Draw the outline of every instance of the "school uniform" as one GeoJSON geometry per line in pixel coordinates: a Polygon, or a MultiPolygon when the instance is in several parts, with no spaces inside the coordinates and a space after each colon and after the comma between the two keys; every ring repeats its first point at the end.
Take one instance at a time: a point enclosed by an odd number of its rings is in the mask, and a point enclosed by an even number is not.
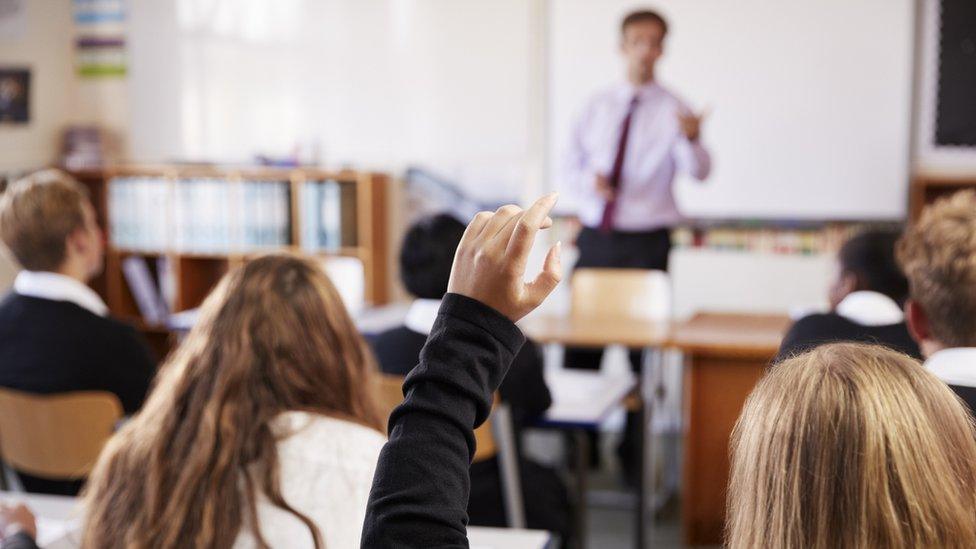
{"type": "MultiPolygon", "coordinates": [[[[442,300],[417,299],[411,304],[402,326],[378,334],[370,340],[382,371],[388,374],[407,375],[417,366],[419,358],[437,318],[442,300]]],[[[565,536],[570,533],[571,512],[567,490],[555,471],[520,457],[520,468],[527,527],[556,531],[565,536]]],[[[528,340],[516,355],[508,376],[498,389],[501,399],[509,404],[517,433],[527,424],[542,414],[551,404],[551,396],[543,375],[543,362],[540,348],[528,340]]],[[[471,495],[467,510],[471,524],[483,526],[506,526],[498,460],[493,458],[472,464],[470,468],[471,495]]]]}
{"type": "Polygon", "coordinates": [[[943,349],[931,355],[924,364],[926,368],[943,381],[966,403],[972,413],[976,413],[976,347],[943,349]]]}
{"type": "MultiPolygon", "coordinates": [[[[278,440],[276,447],[278,458],[281,495],[288,504],[311,520],[317,527],[326,548],[358,547],[370,489],[378,457],[387,437],[374,429],[345,420],[301,411],[291,411],[278,415],[271,425],[278,440]]],[[[259,530],[270,547],[313,548],[314,544],[309,528],[293,514],[274,505],[260,494],[257,508],[259,530]]],[[[242,527],[233,549],[250,549],[259,546],[250,528],[242,527]]]]}
{"type": "MultiPolygon", "coordinates": [[[[108,317],[108,308],[95,292],[79,281],[57,273],[21,271],[15,279],[13,289],[0,303],[0,387],[36,394],[53,394],[80,391],[106,391],[119,396],[125,414],[133,414],[141,407],[155,371],[155,362],[143,339],[132,327],[108,317]]],[[[26,490],[71,495],[76,494],[81,483],[53,481],[20,475],[26,490]]]]}
{"type": "Polygon", "coordinates": [[[404,381],[405,400],[391,414],[389,440],[380,453],[363,527],[361,547],[467,547],[468,502],[471,486],[468,469],[475,450],[474,429],[488,419],[495,393],[525,341],[520,329],[501,313],[471,298],[450,293],[445,296],[434,326],[414,368],[404,381]]]}
{"type": "Polygon", "coordinates": [[[826,343],[847,341],[879,344],[916,358],[922,358],[918,346],[909,333],[902,308],[888,296],[874,291],[858,291],[850,294],[843,299],[832,312],[814,314],[803,317],[792,326],[784,338],[775,362],[777,362],[826,343]]]}

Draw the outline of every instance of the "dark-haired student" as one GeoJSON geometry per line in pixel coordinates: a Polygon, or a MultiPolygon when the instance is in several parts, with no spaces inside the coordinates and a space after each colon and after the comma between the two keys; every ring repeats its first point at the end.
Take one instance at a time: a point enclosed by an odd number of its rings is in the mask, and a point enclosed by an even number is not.
{"type": "Polygon", "coordinates": [[[967,403],[971,412],[976,413],[976,191],[964,191],[942,199],[924,209],[919,220],[908,229],[898,245],[898,259],[910,281],[911,293],[907,308],[909,326],[926,359],[925,366],[967,403]]]}
{"type": "Polygon", "coordinates": [[[896,261],[895,246],[900,233],[886,230],[868,230],[853,237],[843,245],[838,254],[836,275],[831,285],[829,295],[831,310],[826,313],[811,314],[800,319],[791,328],[782,342],[777,361],[799,354],[821,344],[841,341],[877,343],[917,358],[921,357],[918,346],[909,333],[903,309],[908,296],[908,281],[896,261]]]}
{"type": "MultiPolygon", "coordinates": [[[[378,334],[371,341],[382,371],[389,374],[406,375],[413,369],[433,327],[447,290],[455,251],[463,236],[465,225],[451,215],[441,214],[420,220],[407,231],[400,253],[401,278],[407,290],[416,297],[409,310],[403,325],[378,334]]],[[[565,538],[570,532],[571,511],[565,486],[554,471],[526,459],[520,459],[520,466],[527,527],[558,532],[565,538]]],[[[543,362],[540,349],[532,341],[526,341],[517,354],[506,378],[499,388],[501,399],[509,404],[517,432],[527,422],[541,415],[551,405],[551,396],[543,375],[543,362]]],[[[471,494],[468,506],[469,523],[484,526],[504,526],[506,522],[501,486],[499,465],[496,458],[471,464],[471,494]]]]}
{"type": "Polygon", "coordinates": [[[557,196],[544,196],[526,211],[506,208],[493,213],[481,212],[471,221],[458,248],[448,287],[436,320],[416,366],[404,381],[405,401],[391,414],[389,440],[380,454],[367,509],[362,542],[362,547],[467,547],[467,505],[470,489],[468,467],[475,450],[473,430],[487,419],[494,395],[526,339],[514,323],[536,308],[557,286],[560,276],[559,243],[549,250],[541,273],[528,283],[524,282],[526,261],[537,231],[551,223],[548,216],[557,196]]]}
{"type": "MultiPolygon", "coordinates": [[[[38,394],[50,394],[77,391],[108,391],[118,396],[126,414],[134,414],[143,403],[156,366],[144,341],[133,328],[110,318],[105,303],[86,283],[101,272],[103,259],[103,235],[96,222],[94,210],[83,187],[64,173],[54,170],[36,172],[11,184],[0,197],[0,238],[24,269],[16,277],[13,288],[0,302],[0,387],[38,394]]],[[[45,479],[19,474],[22,484],[28,491],[72,495],[79,491],[81,483],[45,479]]]]}

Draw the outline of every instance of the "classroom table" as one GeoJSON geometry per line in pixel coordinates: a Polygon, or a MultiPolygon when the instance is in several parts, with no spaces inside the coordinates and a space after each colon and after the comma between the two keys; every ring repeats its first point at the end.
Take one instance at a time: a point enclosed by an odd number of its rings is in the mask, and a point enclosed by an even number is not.
{"type": "Polygon", "coordinates": [[[546,382],[552,396],[552,404],[535,426],[568,430],[573,434],[576,451],[575,464],[576,514],[574,518],[574,530],[580,547],[584,547],[587,534],[586,507],[588,464],[588,448],[586,434],[597,429],[637,386],[637,378],[629,372],[614,375],[593,371],[567,370],[561,368],[557,370],[547,370],[545,374],[546,382]]]}
{"type": "MultiPolygon", "coordinates": [[[[78,533],[80,526],[77,499],[73,497],[22,493],[0,492],[0,501],[25,503],[37,517],[38,537],[38,545],[45,549],[66,549],[80,547],[80,541],[78,533]]],[[[537,530],[476,527],[468,527],[468,538],[472,549],[546,549],[551,545],[552,537],[548,532],[537,530]]]]}
{"type": "Polygon", "coordinates": [[[686,427],[682,491],[682,523],[685,541],[689,545],[721,544],[724,526],[726,491],[729,475],[729,444],[731,432],[747,397],[775,355],[790,321],[784,315],[757,315],[718,313],[700,313],[688,320],[674,324],[668,346],[682,350],[685,356],[685,393],[686,427]]]}
{"type": "MultiPolygon", "coordinates": [[[[533,316],[520,323],[520,327],[528,337],[541,344],[557,344],[567,346],[600,348],[612,345],[621,345],[632,348],[658,349],[668,341],[671,326],[670,322],[608,317],[553,316],[533,316]]],[[[642,403],[647,402],[643,367],[640,376],[630,380],[630,388],[625,391],[613,391],[593,382],[593,392],[572,404],[560,406],[558,402],[541,423],[542,426],[552,426],[571,429],[576,439],[576,479],[579,508],[575,526],[582,546],[586,540],[585,501],[587,467],[587,452],[584,442],[586,430],[595,430],[606,418],[607,414],[638,386],[641,403],[642,423],[645,428],[640,430],[639,443],[643,464],[649,460],[649,445],[645,444],[649,407],[642,403]],[[583,404],[585,399],[591,400],[588,404],[583,404]]],[[[650,499],[643,473],[639,480],[635,544],[639,549],[645,546],[645,518],[647,514],[647,503],[650,499]]],[[[599,380],[600,373],[563,370],[559,375],[546,379],[551,389],[562,390],[558,376],[588,374],[599,380]]],[[[568,380],[566,388],[574,383],[568,380]]]]}

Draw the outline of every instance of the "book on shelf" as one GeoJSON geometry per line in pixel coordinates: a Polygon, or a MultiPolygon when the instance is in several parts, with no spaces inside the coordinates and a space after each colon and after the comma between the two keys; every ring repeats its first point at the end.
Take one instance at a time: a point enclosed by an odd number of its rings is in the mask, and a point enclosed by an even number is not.
{"type": "Polygon", "coordinates": [[[163,177],[115,177],[109,184],[110,238],[115,247],[142,251],[198,253],[231,253],[290,245],[290,184],[286,181],[238,181],[220,178],[188,178],[175,180],[163,177]]]}
{"type": "Polygon", "coordinates": [[[140,256],[128,256],[122,262],[122,270],[133,297],[142,317],[148,325],[159,325],[166,321],[169,315],[169,310],[153,278],[145,258],[140,256]]]}
{"type": "Polygon", "coordinates": [[[342,248],[353,247],[358,245],[355,185],[330,180],[305,182],[302,189],[302,233],[301,237],[303,250],[311,251],[336,251],[342,248]]]}

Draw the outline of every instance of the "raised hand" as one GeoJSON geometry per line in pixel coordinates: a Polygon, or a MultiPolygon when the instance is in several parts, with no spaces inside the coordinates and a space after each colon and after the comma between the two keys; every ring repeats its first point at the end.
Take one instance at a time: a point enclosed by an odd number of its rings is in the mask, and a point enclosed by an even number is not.
{"type": "Polygon", "coordinates": [[[691,141],[696,141],[700,136],[701,125],[707,115],[707,111],[703,111],[698,114],[691,112],[683,112],[679,111],[677,115],[680,128],[683,134],[691,141]]]}
{"type": "Polygon", "coordinates": [[[595,187],[599,195],[608,202],[614,199],[616,195],[616,190],[611,185],[607,176],[599,174],[595,176],[595,187]]]}
{"type": "Polygon", "coordinates": [[[524,278],[528,256],[538,230],[550,226],[552,222],[548,215],[557,200],[557,194],[553,193],[538,199],[527,211],[515,205],[503,206],[495,212],[479,212],[469,224],[458,247],[453,264],[448,290],[477,300],[495,309],[514,322],[523,317],[537,307],[553,290],[561,280],[560,242],[553,246],[547,254],[542,271],[532,282],[525,283],[524,278]]]}

